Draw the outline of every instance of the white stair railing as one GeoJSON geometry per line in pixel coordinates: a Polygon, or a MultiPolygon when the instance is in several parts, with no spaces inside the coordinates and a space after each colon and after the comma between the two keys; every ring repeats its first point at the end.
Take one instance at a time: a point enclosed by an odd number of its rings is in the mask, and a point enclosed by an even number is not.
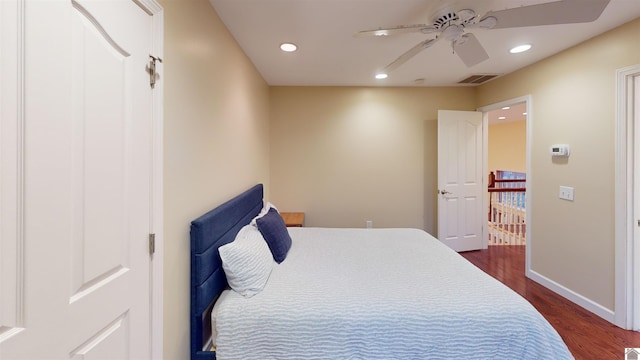
{"type": "Polygon", "coordinates": [[[491,173],[488,191],[490,196],[490,204],[488,224],[489,241],[488,245],[525,245],[526,241],[525,232],[526,232],[525,195],[525,179],[495,179],[491,173]]]}

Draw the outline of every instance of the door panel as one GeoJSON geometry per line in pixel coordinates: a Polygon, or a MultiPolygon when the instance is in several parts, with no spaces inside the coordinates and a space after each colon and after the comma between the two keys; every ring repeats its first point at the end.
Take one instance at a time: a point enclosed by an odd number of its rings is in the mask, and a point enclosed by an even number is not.
{"type": "Polygon", "coordinates": [[[128,343],[129,321],[125,313],[114,321],[99,331],[97,333],[71,352],[71,359],[85,360],[100,359],[125,359],[129,358],[130,348],[128,343]]]}
{"type": "Polygon", "coordinates": [[[482,197],[484,193],[482,165],[482,114],[478,112],[450,111],[439,110],[438,118],[438,237],[441,241],[457,251],[464,251],[482,248],[482,197]]]}
{"type": "MultiPolygon", "coordinates": [[[[443,205],[445,209],[445,218],[448,219],[455,218],[459,212],[458,206],[459,202],[457,198],[449,197],[444,197],[440,200],[446,203],[443,205]]],[[[459,228],[456,222],[451,221],[447,221],[443,224],[447,227],[443,237],[439,236],[440,239],[450,240],[459,238],[461,236],[458,232],[459,228]]]]}
{"type": "Polygon", "coordinates": [[[126,245],[130,240],[126,232],[128,219],[130,215],[124,188],[128,181],[126,162],[131,155],[127,141],[131,119],[131,98],[125,97],[127,84],[131,83],[130,72],[131,57],[103,31],[96,29],[96,19],[90,17],[86,10],[74,8],[72,57],[74,62],[72,69],[72,84],[74,92],[72,135],[73,143],[73,227],[74,231],[73,248],[74,255],[73,266],[75,288],[82,291],[104,285],[106,280],[112,281],[114,273],[123,273],[126,268],[126,245]]]}

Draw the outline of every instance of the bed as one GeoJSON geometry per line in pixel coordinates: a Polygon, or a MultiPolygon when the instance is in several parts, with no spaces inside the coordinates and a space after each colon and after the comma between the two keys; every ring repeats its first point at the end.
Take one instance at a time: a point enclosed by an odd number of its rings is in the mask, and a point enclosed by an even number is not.
{"type": "Polygon", "coordinates": [[[528,302],[423,231],[416,229],[363,229],[287,228],[291,244],[285,259],[274,263],[263,288],[249,297],[229,288],[220,253],[259,215],[264,207],[262,185],[257,185],[193,221],[191,227],[192,266],[191,301],[191,359],[441,359],[462,358],[487,359],[517,358],[522,359],[572,359],[571,354],[555,330],[528,302]]]}

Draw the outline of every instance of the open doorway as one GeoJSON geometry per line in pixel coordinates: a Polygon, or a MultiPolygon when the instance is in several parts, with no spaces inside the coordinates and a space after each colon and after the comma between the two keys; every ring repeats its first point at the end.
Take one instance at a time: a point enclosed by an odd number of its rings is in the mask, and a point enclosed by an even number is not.
{"type": "Polygon", "coordinates": [[[488,185],[487,190],[489,201],[487,222],[488,230],[488,246],[526,245],[526,158],[526,122],[527,114],[525,101],[488,111],[488,185]]]}
{"type": "MultiPolygon", "coordinates": [[[[477,110],[483,112],[483,121],[486,129],[484,141],[485,171],[487,178],[487,188],[491,185],[496,186],[489,183],[490,167],[495,167],[492,171],[503,170],[512,170],[497,167],[508,167],[522,174],[508,174],[509,177],[525,177],[507,186],[516,186],[524,190],[524,196],[518,195],[504,196],[502,200],[506,199],[523,208],[517,215],[522,222],[516,227],[505,227],[505,230],[510,229],[519,230],[521,235],[524,249],[525,275],[529,277],[530,269],[530,252],[532,240],[531,235],[531,199],[532,189],[530,180],[532,175],[531,166],[531,133],[533,118],[531,110],[531,96],[527,95],[482,107],[477,110]],[[495,123],[508,122],[508,117],[514,119],[518,118],[521,123],[512,127],[524,127],[524,134],[519,130],[515,136],[520,144],[519,151],[522,151],[522,136],[524,136],[524,160],[522,155],[518,155],[516,160],[512,163],[507,163],[505,159],[490,163],[490,138],[492,131],[490,121],[490,116],[495,116],[495,123]],[[522,171],[522,161],[524,161],[524,171],[522,171]],[[504,115],[507,119],[499,119],[504,115]]],[[[484,248],[489,247],[489,225],[483,235],[485,243],[484,248]]],[[[489,191],[487,191],[487,221],[491,213],[489,206],[489,191]]],[[[498,150],[494,149],[492,152],[501,151],[505,152],[510,150],[498,150]]],[[[494,134],[497,128],[493,127],[494,134]]]]}

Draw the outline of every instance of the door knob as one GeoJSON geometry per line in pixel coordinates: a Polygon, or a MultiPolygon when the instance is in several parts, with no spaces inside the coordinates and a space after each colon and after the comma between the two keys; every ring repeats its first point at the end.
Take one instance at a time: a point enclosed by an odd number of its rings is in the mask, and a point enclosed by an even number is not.
{"type": "Polygon", "coordinates": [[[451,194],[452,193],[446,190],[438,190],[438,193],[443,195],[447,194],[451,194]]]}

